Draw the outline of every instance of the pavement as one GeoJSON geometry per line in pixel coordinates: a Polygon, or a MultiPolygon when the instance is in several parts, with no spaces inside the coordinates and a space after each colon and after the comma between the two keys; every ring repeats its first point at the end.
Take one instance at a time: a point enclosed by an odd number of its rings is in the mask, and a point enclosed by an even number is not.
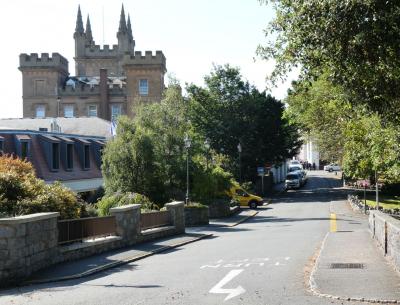
{"type": "MultiPolygon", "coordinates": [[[[163,251],[135,261],[79,278],[56,282],[35,284],[0,291],[0,304],[81,305],[171,304],[188,305],[239,304],[254,305],[269,304],[321,305],[368,304],[372,302],[399,303],[400,278],[378,249],[369,235],[366,217],[350,209],[345,200],[347,191],[340,187],[341,181],[332,174],[319,171],[311,171],[307,185],[299,190],[290,190],[274,197],[270,205],[257,208],[257,214],[234,226],[225,219],[213,221],[210,226],[187,229],[188,237],[179,237],[185,240],[199,234],[207,234],[207,238],[163,251]],[[361,266],[361,269],[343,267],[361,266]],[[332,264],[338,268],[332,269],[332,264]]],[[[250,210],[243,210],[240,221],[249,216],[250,210]]],[[[173,241],[165,241],[165,245],[173,241]]],[[[85,270],[74,267],[79,271],[85,270]]]]}
{"type": "Polygon", "coordinates": [[[400,303],[400,275],[394,271],[393,266],[385,259],[372,238],[368,228],[368,220],[367,216],[358,211],[353,211],[347,201],[340,201],[330,206],[331,218],[331,227],[322,244],[319,255],[316,259],[316,264],[310,278],[310,288],[318,295],[345,300],[377,302],[384,303],[400,303]]]}
{"type": "Polygon", "coordinates": [[[100,272],[126,264],[169,250],[209,237],[213,235],[210,228],[215,227],[234,227],[259,213],[255,210],[245,209],[229,217],[210,220],[209,226],[199,226],[186,228],[186,234],[178,235],[140,244],[125,248],[110,251],[78,260],[59,264],[37,272],[31,276],[28,280],[24,281],[21,285],[30,285],[34,284],[55,282],[81,278],[89,276],[94,274],[100,272]]]}

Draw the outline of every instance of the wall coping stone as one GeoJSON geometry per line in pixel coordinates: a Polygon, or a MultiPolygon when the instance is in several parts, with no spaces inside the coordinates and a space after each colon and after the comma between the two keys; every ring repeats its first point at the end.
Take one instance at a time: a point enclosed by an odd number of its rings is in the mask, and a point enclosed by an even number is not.
{"type": "Polygon", "coordinates": [[[130,205],[126,205],[118,207],[115,207],[110,209],[110,213],[114,213],[125,212],[131,210],[140,209],[141,205],[139,204],[132,204],[130,205]]]}
{"type": "Polygon", "coordinates": [[[165,204],[166,207],[175,207],[184,206],[184,202],[182,201],[176,201],[172,202],[165,204]]]}
{"type": "Polygon", "coordinates": [[[77,242],[69,245],[59,247],[61,253],[63,253],[76,250],[90,247],[98,245],[103,244],[109,243],[117,241],[122,240],[122,237],[118,236],[109,236],[105,237],[99,238],[85,240],[81,242],[77,242]]]}
{"type": "Polygon", "coordinates": [[[146,236],[149,235],[156,233],[161,232],[172,230],[176,229],[175,228],[174,226],[162,226],[164,227],[160,227],[148,229],[141,231],[141,234],[146,236]]]}
{"type": "Polygon", "coordinates": [[[390,223],[395,226],[399,228],[400,228],[400,220],[397,219],[387,214],[380,211],[372,210],[370,210],[370,213],[375,215],[375,217],[379,217],[383,219],[387,222],[390,223]]]}
{"type": "Polygon", "coordinates": [[[49,212],[45,213],[38,213],[14,217],[4,218],[0,218],[0,225],[15,224],[20,224],[32,222],[36,221],[49,219],[59,217],[61,213],[57,212],[49,212]]]}

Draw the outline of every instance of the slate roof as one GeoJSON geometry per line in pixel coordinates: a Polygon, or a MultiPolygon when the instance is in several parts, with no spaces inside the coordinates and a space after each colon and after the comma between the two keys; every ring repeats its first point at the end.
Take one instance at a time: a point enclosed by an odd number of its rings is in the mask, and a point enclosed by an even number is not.
{"type": "Polygon", "coordinates": [[[27,130],[8,130],[0,129],[0,138],[4,144],[4,149],[3,153],[18,156],[18,140],[22,140],[29,141],[29,151],[27,159],[33,164],[37,176],[47,182],[60,181],[70,181],[88,179],[101,178],[102,176],[99,160],[95,159],[101,155],[94,152],[100,148],[99,144],[104,144],[107,139],[103,138],[78,135],[68,135],[61,133],[56,133],[27,130]],[[48,164],[49,152],[46,152],[41,142],[43,140],[53,143],[55,142],[60,143],[64,142],[68,144],[79,143],[85,144],[90,146],[89,152],[90,166],[88,169],[83,169],[82,161],[79,156],[80,155],[79,148],[74,146],[73,159],[73,166],[72,170],[66,169],[64,164],[61,161],[61,154],[60,159],[61,164],[57,170],[50,169],[48,164]]]}
{"type": "MultiPolygon", "coordinates": [[[[59,117],[55,119],[57,123],[61,128],[61,132],[67,134],[71,134],[89,136],[94,136],[103,137],[107,139],[111,138],[111,122],[97,117],[89,117],[69,118],[59,117]]],[[[39,131],[39,128],[47,128],[47,131],[51,132],[51,125],[55,118],[12,118],[10,119],[0,119],[0,130],[8,129],[23,130],[32,130],[39,131]]]]}

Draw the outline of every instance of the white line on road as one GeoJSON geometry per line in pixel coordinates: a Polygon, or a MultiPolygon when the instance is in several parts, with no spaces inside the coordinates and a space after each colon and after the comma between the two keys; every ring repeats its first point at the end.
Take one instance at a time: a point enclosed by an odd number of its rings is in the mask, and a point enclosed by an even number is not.
{"type": "Polygon", "coordinates": [[[226,301],[237,296],[247,291],[241,286],[240,285],[235,288],[231,289],[225,288],[221,288],[225,285],[235,277],[241,273],[244,269],[234,269],[236,270],[231,270],[228,274],[209,291],[209,293],[222,294],[228,294],[228,296],[223,300],[226,301]]]}

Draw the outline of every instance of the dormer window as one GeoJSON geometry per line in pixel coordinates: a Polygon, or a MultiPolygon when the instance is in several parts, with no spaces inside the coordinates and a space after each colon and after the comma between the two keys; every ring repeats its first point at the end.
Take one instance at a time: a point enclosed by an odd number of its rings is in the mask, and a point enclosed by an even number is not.
{"type": "Polygon", "coordinates": [[[50,171],[58,171],[60,168],[60,141],[59,139],[49,135],[41,135],[40,138],[40,143],[43,151],[50,171]]]}
{"type": "Polygon", "coordinates": [[[1,135],[0,137],[0,156],[3,155],[4,149],[4,139],[1,135]]]}
{"type": "Polygon", "coordinates": [[[66,171],[72,171],[74,166],[74,144],[75,142],[71,138],[60,136],[57,138],[61,140],[60,146],[61,144],[61,151],[60,149],[61,155],[61,159],[63,166],[66,171]]]}
{"type": "Polygon", "coordinates": [[[15,135],[17,154],[21,159],[24,159],[29,158],[30,154],[30,150],[29,152],[30,147],[30,143],[31,139],[29,135],[19,134],[15,135]]]}
{"type": "Polygon", "coordinates": [[[88,145],[84,145],[84,169],[89,169],[90,167],[90,146],[88,145]]]}
{"type": "Polygon", "coordinates": [[[76,151],[78,155],[81,166],[83,170],[89,170],[90,168],[90,142],[84,139],[80,138],[75,138],[75,145],[76,151]]]}
{"type": "Polygon", "coordinates": [[[66,144],[66,170],[72,170],[73,168],[73,144],[66,144]]]}

